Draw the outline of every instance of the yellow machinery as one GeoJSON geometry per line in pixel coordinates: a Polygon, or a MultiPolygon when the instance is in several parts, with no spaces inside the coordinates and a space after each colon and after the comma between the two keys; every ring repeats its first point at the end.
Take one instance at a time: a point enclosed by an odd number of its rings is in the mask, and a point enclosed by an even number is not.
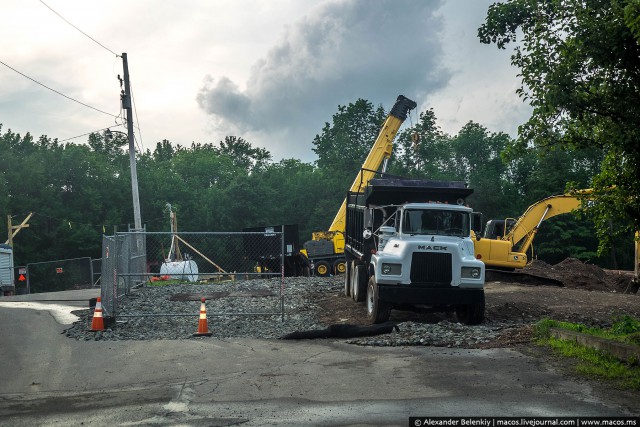
{"type": "MultiPolygon", "coordinates": [[[[326,276],[330,274],[344,273],[346,269],[344,255],[344,239],[346,208],[346,197],[327,231],[320,231],[312,233],[312,239],[304,244],[304,248],[317,276],[326,276]]],[[[411,110],[418,106],[415,102],[405,97],[400,94],[385,121],[380,132],[349,191],[356,192],[368,183],[382,167],[381,171],[385,173],[387,164],[392,152],[393,142],[400,127],[411,110]]]]}
{"type": "MultiPolygon", "coordinates": [[[[509,269],[517,269],[525,267],[527,263],[527,252],[531,247],[536,234],[543,221],[558,215],[568,213],[580,207],[581,199],[578,195],[566,194],[552,196],[539,201],[530,206],[518,219],[510,218],[503,220],[489,220],[483,238],[473,240],[476,258],[482,260],[488,268],[509,269]]],[[[583,190],[578,193],[588,194],[591,190],[583,190]]]]}
{"type": "MultiPolygon", "coordinates": [[[[584,196],[593,193],[592,189],[577,190],[571,194],[557,195],[548,197],[533,204],[518,219],[510,218],[503,220],[489,220],[483,237],[474,239],[474,246],[476,258],[482,260],[487,268],[492,269],[511,270],[520,269],[526,266],[528,259],[526,254],[532,246],[533,241],[542,221],[558,215],[568,213],[579,208],[584,196]]],[[[634,237],[634,273],[632,283],[635,287],[634,294],[640,286],[639,274],[640,266],[640,231],[636,231],[634,237]]]]}

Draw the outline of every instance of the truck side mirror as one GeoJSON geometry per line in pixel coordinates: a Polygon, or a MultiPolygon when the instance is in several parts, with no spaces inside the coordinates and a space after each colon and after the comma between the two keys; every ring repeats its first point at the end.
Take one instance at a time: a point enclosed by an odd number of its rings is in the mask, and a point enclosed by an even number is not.
{"type": "Polygon", "coordinates": [[[482,234],[483,228],[483,217],[482,213],[478,212],[473,212],[472,215],[472,230],[474,231],[477,240],[480,240],[482,234]]]}

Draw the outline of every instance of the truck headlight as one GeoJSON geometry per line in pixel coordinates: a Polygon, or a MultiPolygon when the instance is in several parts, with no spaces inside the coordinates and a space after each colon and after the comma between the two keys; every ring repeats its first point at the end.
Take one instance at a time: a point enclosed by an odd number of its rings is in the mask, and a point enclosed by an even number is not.
{"type": "Polygon", "coordinates": [[[481,269],[478,267],[462,267],[461,272],[461,276],[462,278],[466,278],[479,279],[481,275],[481,269]]]}
{"type": "Polygon", "coordinates": [[[381,269],[382,274],[387,275],[400,275],[401,273],[401,264],[395,264],[383,263],[381,269]]]}

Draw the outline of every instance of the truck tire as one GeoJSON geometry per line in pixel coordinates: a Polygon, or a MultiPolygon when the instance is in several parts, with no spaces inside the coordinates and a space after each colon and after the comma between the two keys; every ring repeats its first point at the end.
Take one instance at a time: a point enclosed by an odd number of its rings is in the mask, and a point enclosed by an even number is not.
{"type": "Polygon", "coordinates": [[[483,323],[484,317],[485,306],[484,301],[476,304],[470,304],[460,305],[456,306],[456,315],[459,322],[468,325],[477,325],[483,323]]]}
{"type": "Polygon", "coordinates": [[[383,323],[389,320],[391,308],[388,304],[380,300],[378,296],[378,287],[374,276],[371,276],[368,283],[366,299],[367,307],[367,316],[371,324],[383,323]]]}
{"type": "Polygon", "coordinates": [[[353,262],[346,264],[346,270],[344,276],[344,292],[346,297],[349,297],[351,294],[351,278],[353,266],[353,262]]]}
{"type": "Polygon", "coordinates": [[[366,294],[366,273],[364,265],[354,265],[351,280],[352,285],[351,292],[352,299],[356,302],[361,302],[365,300],[366,294]]]}
{"type": "Polygon", "coordinates": [[[330,275],[330,268],[329,264],[325,261],[320,261],[316,263],[315,264],[315,271],[317,276],[322,277],[326,277],[330,275]]]}

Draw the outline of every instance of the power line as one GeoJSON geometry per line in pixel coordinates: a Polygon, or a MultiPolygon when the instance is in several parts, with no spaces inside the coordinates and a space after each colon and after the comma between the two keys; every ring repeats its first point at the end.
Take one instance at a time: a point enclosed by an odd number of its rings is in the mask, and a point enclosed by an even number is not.
{"type": "Polygon", "coordinates": [[[105,128],[97,130],[80,135],[68,138],[58,141],[59,142],[65,142],[74,139],[89,135],[93,134],[94,133],[104,131],[110,128],[108,127],[106,128],[105,128]]]}
{"type": "Polygon", "coordinates": [[[70,22],[57,12],[44,2],[45,1],[40,0],[40,2],[55,14],[67,23],[94,42],[106,50],[110,52],[116,56],[116,57],[120,56],[112,50],[108,48],[87,34],[70,22]]]}
{"type": "Polygon", "coordinates": [[[112,114],[91,106],[68,96],[56,90],[51,88],[19,71],[5,63],[0,60],[0,63],[10,69],[24,77],[41,86],[72,101],[89,108],[99,112],[113,117],[118,118],[118,116],[112,114]]]}
{"type": "MultiPolygon", "coordinates": [[[[136,118],[136,123],[135,127],[138,129],[138,133],[140,137],[140,144],[142,147],[144,146],[142,138],[141,130],[139,126],[139,120],[138,118],[136,105],[134,95],[133,89],[131,84],[130,82],[130,87],[132,102],[136,118]]],[[[142,148],[139,146],[138,148],[141,154],[143,154],[142,148]]],[[[137,139],[136,142],[137,144],[137,139]]]]}

